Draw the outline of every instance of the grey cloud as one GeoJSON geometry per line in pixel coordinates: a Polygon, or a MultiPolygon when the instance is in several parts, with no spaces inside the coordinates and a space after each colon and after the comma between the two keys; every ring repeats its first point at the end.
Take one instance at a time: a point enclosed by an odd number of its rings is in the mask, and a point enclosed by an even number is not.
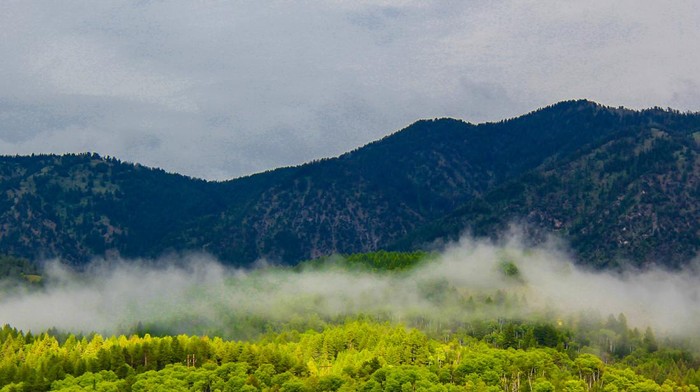
{"type": "Polygon", "coordinates": [[[700,110],[700,102],[690,86],[700,84],[700,53],[690,50],[700,39],[696,2],[686,1],[665,4],[649,1],[562,3],[554,1],[432,2],[402,1],[230,3],[79,1],[46,1],[5,3],[0,14],[0,55],[3,59],[0,87],[0,153],[94,151],[195,176],[222,179],[338,154],[373,140],[421,118],[453,116],[472,122],[499,120],[563,99],[586,97],[607,104],[635,107],[672,106],[682,110],[700,110]]]}

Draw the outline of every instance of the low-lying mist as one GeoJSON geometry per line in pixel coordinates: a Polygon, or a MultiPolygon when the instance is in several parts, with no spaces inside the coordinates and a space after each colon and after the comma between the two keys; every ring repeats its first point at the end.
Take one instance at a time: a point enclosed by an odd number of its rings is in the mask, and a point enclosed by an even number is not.
{"type": "Polygon", "coordinates": [[[40,288],[9,286],[0,292],[0,320],[22,330],[41,331],[51,328],[72,332],[122,333],[132,331],[137,324],[161,326],[170,333],[220,333],[234,338],[251,332],[240,330],[244,320],[254,320],[260,328],[277,323],[302,323],[312,319],[337,319],[367,315],[394,321],[429,320],[433,322],[462,322],[479,318],[539,319],[545,315],[562,320],[582,314],[617,315],[624,312],[630,327],[653,327],[657,334],[682,335],[700,325],[700,276],[693,268],[674,273],[658,269],[622,272],[596,272],[577,267],[559,246],[526,247],[516,239],[498,243],[464,238],[427,262],[406,271],[380,273],[339,267],[337,263],[311,268],[261,267],[249,270],[226,268],[208,255],[188,255],[154,261],[132,260],[96,261],[83,272],[74,272],[57,262],[48,263],[44,275],[45,284],[40,288]],[[512,269],[504,272],[504,264],[512,269]]]}

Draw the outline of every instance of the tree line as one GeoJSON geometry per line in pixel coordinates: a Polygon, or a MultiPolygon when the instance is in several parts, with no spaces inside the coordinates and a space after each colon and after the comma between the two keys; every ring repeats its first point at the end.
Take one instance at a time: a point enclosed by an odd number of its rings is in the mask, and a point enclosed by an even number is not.
{"type": "MultiPolygon", "coordinates": [[[[537,343],[528,349],[500,346],[483,338],[455,336],[451,339],[434,339],[416,329],[365,320],[357,320],[315,331],[292,330],[266,335],[254,341],[225,340],[217,337],[180,335],[176,336],[126,335],[106,337],[98,334],[83,336],[47,332],[36,335],[19,331],[7,325],[0,330],[0,391],[186,391],[417,391],[507,391],[511,392],[548,391],[698,391],[700,375],[692,356],[668,349],[639,348],[621,359],[604,358],[588,353],[571,351],[557,344],[543,345],[537,343]]],[[[550,330],[537,333],[561,333],[552,325],[550,330]]]]}

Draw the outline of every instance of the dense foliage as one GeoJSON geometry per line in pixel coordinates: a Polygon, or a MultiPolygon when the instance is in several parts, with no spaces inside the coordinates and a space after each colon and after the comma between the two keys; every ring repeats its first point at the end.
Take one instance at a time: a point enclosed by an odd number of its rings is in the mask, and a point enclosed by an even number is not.
{"type": "Polygon", "coordinates": [[[594,355],[568,350],[555,340],[561,332],[552,326],[535,326],[533,344],[525,349],[490,344],[484,339],[447,337],[441,340],[431,339],[417,330],[363,321],[356,321],[318,331],[275,333],[255,342],[228,341],[204,336],[79,336],[44,333],[36,336],[5,326],[0,332],[0,379],[1,391],[87,390],[112,391],[404,391],[699,391],[700,374],[691,358],[674,352],[639,349],[619,362],[607,363],[594,355]]]}

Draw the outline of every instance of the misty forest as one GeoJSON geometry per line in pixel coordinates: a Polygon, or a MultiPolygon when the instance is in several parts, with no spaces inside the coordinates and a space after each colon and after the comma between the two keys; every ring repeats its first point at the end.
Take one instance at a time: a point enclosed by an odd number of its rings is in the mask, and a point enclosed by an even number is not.
{"type": "Polygon", "coordinates": [[[641,111],[607,107],[588,101],[565,101],[513,119],[476,125],[452,119],[424,120],[344,155],[227,181],[205,181],[92,154],[0,156],[0,391],[392,391],[487,391],[526,392],[700,391],[700,273],[697,262],[700,236],[700,114],[655,108],[641,111]]]}

